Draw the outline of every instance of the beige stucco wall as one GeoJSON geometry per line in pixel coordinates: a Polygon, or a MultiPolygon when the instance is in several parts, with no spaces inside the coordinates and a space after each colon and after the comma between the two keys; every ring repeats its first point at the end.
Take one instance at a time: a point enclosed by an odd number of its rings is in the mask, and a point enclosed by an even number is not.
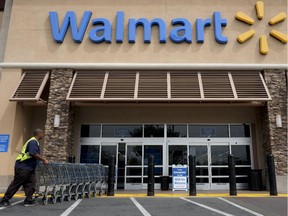
{"type": "Polygon", "coordinates": [[[21,76],[22,71],[19,69],[7,69],[2,71],[2,75],[0,83],[0,134],[10,134],[9,148],[7,153],[0,153],[0,160],[1,164],[0,169],[0,190],[3,185],[7,184],[7,180],[13,175],[13,166],[15,162],[15,158],[21,149],[25,140],[29,136],[30,132],[29,117],[30,119],[30,108],[21,105],[16,103],[10,103],[9,100],[21,76]]]}
{"type": "Polygon", "coordinates": [[[206,63],[287,63],[287,46],[268,35],[272,28],[287,34],[287,20],[272,27],[268,25],[269,19],[278,13],[287,10],[287,0],[264,0],[265,6],[265,16],[263,20],[258,20],[255,11],[256,0],[231,1],[227,0],[216,1],[212,0],[148,0],[144,1],[138,0],[128,0],[124,1],[112,0],[93,0],[73,1],[65,0],[61,1],[53,0],[14,0],[7,47],[5,58],[5,62],[84,62],[99,63],[103,62],[122,63],[206,63]],[[93,12],[92,19],[101,17],[109,19],[113,25],[113,36],[111,44],[93,44],[87,37],[92,26],[91,21],[81,44],[73,43],[69,29],[63,44],[57,44],[53,39],[48,15],[49,11],[58,11],[61,24],[65,13],[69,10],[76,11],[79,23],[85,9],[93,12]],[[150,19],[158,17],[164,19],[169,29],[171,29],[170,23],[173,18],[183,17],[189,20],[193,26],[193,44],[184,43],[180,44],[173,43],[168,39],[166,44],[159,44],[157,28],[153,29],[153,35],[151,44],[143,44],[141,27],[137,32],[138,36],[135,44],[129,44],[127,37],[127,26],[128,18],[142,18],[150,19]],[[195,23],[196,18],[213,18],[213,11],[220,11],[228,21],[227,27],[223,30],[223,34],[229,38],[228,44],[222,45],[215,42],[213,31],[213,25],[205,30],[205,44],[196,44],[195,23]],[[125,32],[123,44],[116,44],[115,39],[115,25],[116,13],[119,9],[125,12],[125,32]],[[267,36],[270,50],[267,56],[259,55],[259,37],[262,33],[267,36]],[[235,15],[238,11],[242,11],[255,19],[255,24],[251,26],[235,20],[235,15]],[[255,29],[256,33],[254,37],[243,44],[239,44],[236,40],[238,35],[250,29],[255,29]]]}
{"type": "Polygon", "coordinates": [[[6,69],[2,71],[2,76],[0,82],[0,134],[10,134],[10,139],[8,152],[4,153],[0,152],[0,191],[6,188],[14,173],[14,169],[15,159],[21,149],[23,145],[30,136],[35,128],[44,128],[46,117],[46,107],[34,107],[26,106],[20,103],[13,102],[9,102],[9,99],[12,95],[20,79],[22,73],[22,69],[6,69]]]}

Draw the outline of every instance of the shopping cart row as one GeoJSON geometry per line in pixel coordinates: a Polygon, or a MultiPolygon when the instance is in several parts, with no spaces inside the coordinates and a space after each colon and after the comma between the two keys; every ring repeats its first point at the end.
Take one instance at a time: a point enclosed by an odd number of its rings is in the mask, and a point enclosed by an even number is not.
{"type": "Polygon", "coordinates": [[[90,164],[68,163],[51,163],[48,165],[39,164],[36,169],[36,179],[37,179],[35,195],[37,197],[41,196],[43,204],[46,205],[50,199],[54,205],[57,201],[62,202],[65,200],[70,201],[75,200],[86,197],[86,198],[107,193],[108,168],[102,165],[98,164],[90,164]]]}

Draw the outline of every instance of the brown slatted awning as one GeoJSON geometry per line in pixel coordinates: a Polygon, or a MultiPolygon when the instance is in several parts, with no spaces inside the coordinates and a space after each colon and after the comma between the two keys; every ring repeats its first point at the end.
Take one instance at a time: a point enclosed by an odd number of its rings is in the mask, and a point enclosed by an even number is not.
{"type": "Polygon", "coordinates": [[[112,71],[114,72],[109,72],[109,73],[105,90],[104,98],[134,98],[135,81],[136,77],[136,73],[134,72],[124,72],[112,71]]]}
{"type": "Polygon", "coordinates": [[[99,72],[91,73],[91,71],[82,71],[80,72],[76,72],[74,75],[73,82],[72,80],[72,85],[70,86],[69,97],[73,98],[77,100],[77,99],[81,100],[83,98],[93,99],[96,98],[100,98],[105,78],[105,72],[99,72]]]}
{"type": "Polygon", "coordinates": [[[271,100],[270,96],[261,72],[257,71],[165,71],[99,71],[77,71],[75,75],[66,100],[72,101],[109,102],[109,101],[120,102],[150,102],[154,101],[163,102],[193,102],[211,102],[215,101],[222,102],[238,102],[242,101],[246,102],[257,101],[266,101],[271,100]]]}
{"type": "Polygon", "coordinates": [[[151,71],[147,72],[140,72],[139,76],[138,97],[135,97],[141,99],[147,98],[145,99],[153,98],[157,99],[158,98],[162,98],[166,99],[168,97],[167,90],[167,72],[158,71],[151,71]]]}
{"type": "Polygon", "coordinates": [[[201,99],[201,94],[199,84],[199,80],[198,73],[196,72],[180,71],[178,72],[170,72],[171,88],[171,98],[196,98],[201,99]]]}
{"type": "Polygon", "coordinates": [[[49,71],[28,71],[24,72],[18,85],[15,91],[10,99],[10,101],[27,101],[36,102],[42,100],[42,101],[46,101],[48,97],[46,94],[44,96],[43,93],[44,89],[49,87],[47,84],[49,77],[49,71]]]}
{"type": "Polygon", "coordinates": [[[203,88],[204,98],[234,98],[234,97],[230,82],[227,72],[216,72],[218,73],[212,72],[202,72],[201,75],[202,82],[203,88]]]}

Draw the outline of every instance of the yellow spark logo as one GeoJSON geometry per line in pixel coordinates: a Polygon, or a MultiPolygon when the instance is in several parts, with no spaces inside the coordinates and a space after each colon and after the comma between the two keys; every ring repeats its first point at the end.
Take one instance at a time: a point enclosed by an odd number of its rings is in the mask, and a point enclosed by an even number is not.
{"type": "MultiPolygon", "coordinates": [[[[269,49],[267,39],[265,35],[261,35],[259,39],[259,50],[261,54],[266,55],[269,51],[269,49]]],[[[243,43],[254,36],[256,30],[252,29],[248,31],[241,34],[236,38],[239,43],[243,43]]],[[[235,18],[238,20],[250,25],[254,25],[254,19],[242,12],[238,12],[235,18]]],[[[272,31],[271,29],[270,35],[281,42],[286,44],[288,40],[288,36],[285,34],[273,29],[272,31]]],[[[270,19],[269,24],[272,26],[286,19],[286,13],[282,12],[277,14],[277,15],[270,19]]],[[[263,19],[264,15],[264,4],[262,1],[258,1],[255,6],[257,16],[259,20],[263,19]]]]}

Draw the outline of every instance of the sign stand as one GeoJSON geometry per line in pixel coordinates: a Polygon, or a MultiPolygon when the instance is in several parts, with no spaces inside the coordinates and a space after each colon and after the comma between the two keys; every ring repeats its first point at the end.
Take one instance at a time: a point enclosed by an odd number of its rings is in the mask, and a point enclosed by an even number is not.
{"type": "Polygon", "coordinates": [[[177,190],[182,191],[180,190],[188,191],[188,184],[187,179],[188,173],[188,169],[187,165],[173,165],[172,168],[172,190],[175,191],[177,190]]]}

